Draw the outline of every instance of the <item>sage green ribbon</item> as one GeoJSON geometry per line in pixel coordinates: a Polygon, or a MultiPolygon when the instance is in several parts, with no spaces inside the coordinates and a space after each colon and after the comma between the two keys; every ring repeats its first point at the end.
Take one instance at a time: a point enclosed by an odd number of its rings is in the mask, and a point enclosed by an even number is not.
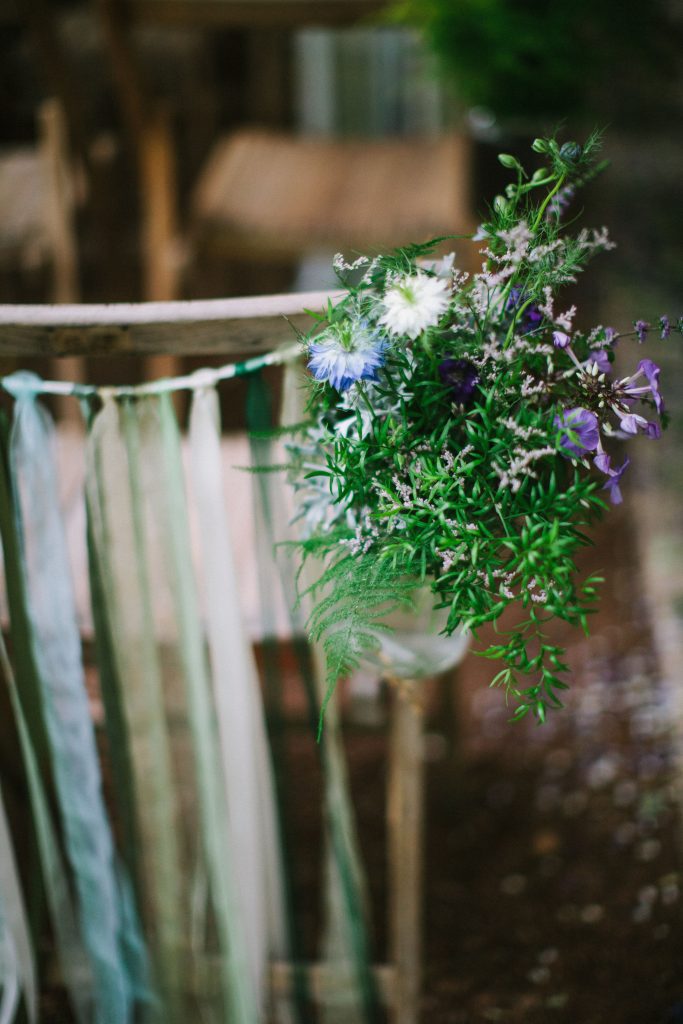
{"type": "Polygon", "coordinates": [[[82,944],[66,871],[39,766],[19,696],[17,683],[1,632],[0,633],[0,667],[5,678],[16,723],[23,759],[47,899],[63,981],[69,994],[77,1024],[90,1024],[92,1018],[93,998],[93,982],[89,963],[82,944]]]}
{"type": "Polygon", "coordinates": [[[12,1024],[19,1007],[20,999],[20,990],[19,969],[16,950],[12,933],[5,918],[3,902],[0,895],[0,1024],[12,1024]]]}
{"type": "Polygon", "coordinates": [[[138,870],[141,905],[163,1005],[161,1020],[176,1024],[186,1021],[186,942],[188,931],[187,899],[183,878],[178,807],[175,793],[170,742],[166,717],[160,657],[155,630],[147,552],[148,526],[145,522],[140,467],[140,439],[136,409],[129,400],[119,404],[109,397],[91,420],[86,452],[86,486],[94,576],[98,586],[95,622],[106,630],[98,649],[112,657],[105,669],[110,687],[114,678],[120,692],[122,717],[118,729],[125,729],[135,801],[135,835],[139,841],[138,870]]]}
{"type": "MultiPolygon", "coordinates": [[[[378,996],[371,961],[367,898],[338,718],[333,714],[326,721],[320,744],[324,792],[326,915],[323,955],[342,983],[339,996],[327,997],[322,1008],[323,1019],[330,1024],[341,1022],[374,1022],[380,1019],[378,996]]],[[[274,629],[273,584],[279,579],[290,616],[294,646],[307,695],[311,722],[317,721],[324,691],[324,672],[318,655],[311,660],[310,653],[300,641],[304,630],[304,615],[298,605],[294,570],[280,543],[292,537],[286,521],[287,502],[280,480],[272,472],[257,472],[257,520],[269,543],[257,546],[257,556],[260,560],[261,595],[267,629],[274,629]]],[[[273,464],[272,446],[267,439],[269,396],[261,374],[250,377],[248,401],[249,425],[252,431],[252,459],[255,470],[273,464]]],[[[283,403],[287,416],[299,423],[302,419],[299,402],[301,395],[300,371],[287,367],[283,403]]]]}
{"type": "MultiPolygon", "coordinates": [[[[228,821],[228,803],[220,752],[220,732],[213,699],[191,554],[189,527],[178,429],[170,395],[164,394],[138,403],[145,494],[164,554],[164,566],[172,597],[180,667],[184,681],[187,712],[191,730],[203,855],[206,861],[210,893],[220,945],[220,962],[226,1018],[234,1024],[256,1024],[259,1019],[259,988],[263,983],[263,968],[254,976],[248,953],[249,940],[259,939],[258,930],[248,931],[239,889],[254,882],[253,873],[231,846],[231,831],[228,821]],[[237,874],[237,867],[249,872],[245,877],[237,874]]],[[[233,803],[231,810],[236,828],[243,825],[246,817],[257,811],[250,801],[255,793],[232,794],[246,805],[241,812],[233,803]]],[[[244,732],[249,732],[249,720],[239,723],[244,732]]]]}
{"type": "Polygon", "coordinates": [[[127,954],[143,948],[139,934],[124,936],[124,924],[131,925],[131,914],[123,914],[111,832],[102,796],[100,771],[81,658],[81,647],[66,547],[66,539],[60,513],[52,421],[31,390],[33,375],[22,373],[4,381],[6,389],[15,391],[16,401],[10,447],[10,464],[17,503],[16,516],[22,541],[28,608],[54,774],[66,846],[78,896],[80,930],[91,961],[94,985],[95,1019],[99,1024],[127,1024],[132,1020],[135,995],[146,988],[145,963],[127,963],[127,954]]]}

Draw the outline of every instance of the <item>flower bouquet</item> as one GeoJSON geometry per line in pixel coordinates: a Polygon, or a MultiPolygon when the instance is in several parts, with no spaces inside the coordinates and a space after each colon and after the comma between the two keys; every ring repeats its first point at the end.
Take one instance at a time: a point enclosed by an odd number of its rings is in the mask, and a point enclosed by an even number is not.
{"type": "MultiPolygon", "coordinates": [[[[597,158],[601,138],[595,132],[584,145],[537,138],[532,147],[544,163],[530,175],[512,155],[498,157],[514,177],[474,236],[483,256],[482,269],[471,276],[458,270],[452,257],[432,258],[442,239],[349,263],[336,256],[335,268],[346,289],[343,299],[329,306],[302,340],[311,372],[307,419],[289,443],[291,477],[297,492],[302,554],[322,560],[322,571],[312,588],[311,635],[325,646],[330,697],[336,679],[349,674],[377,646],[388,615],[409,603],[419,589],[429,585],[434,606],[443,610],[445,635],[494,623],[498,637],[481,652],[502,664],[491,684],[504,688],[517,720],[531,713],[543,721],[567,687],[564,652],[547,631],[554,618],[584,627],[597,599],[598,577],[577,580],[575,554],[591,541],[585,530],[614,503],[622,502],[621,484],[629,463],[619,444],[639,436],[656,440],[666,420],[656,364],[646,356],[628,377],[614,373],[615,350],[621,335],[610,326],[579,327],[576,306],[563,304],[560,295],[596,253],[612,248],[606,229],[565,231],[562,219],[577,190],[602,168],[597,158]],[[519,611],[500,619],[512,605],[519,611]]],[[[663,339],[682,326],[662,317],[658,329],[663,339]]],[[[631,330],[644,344],[650,325],[639,320],[631,330]]]]}

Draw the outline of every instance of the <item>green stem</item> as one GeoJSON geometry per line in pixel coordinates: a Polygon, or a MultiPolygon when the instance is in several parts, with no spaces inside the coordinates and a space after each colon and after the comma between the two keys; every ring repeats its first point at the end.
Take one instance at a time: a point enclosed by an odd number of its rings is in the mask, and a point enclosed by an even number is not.
{"type": "Polygon", "coordinates": [[[535,221],[531,229],[535,232],[540,224],[548,204],[561,188],[566,179],[566,175],[564,172],[558,179],[556,184],[552,190],[548,194],[540,207],[535,221]]]}

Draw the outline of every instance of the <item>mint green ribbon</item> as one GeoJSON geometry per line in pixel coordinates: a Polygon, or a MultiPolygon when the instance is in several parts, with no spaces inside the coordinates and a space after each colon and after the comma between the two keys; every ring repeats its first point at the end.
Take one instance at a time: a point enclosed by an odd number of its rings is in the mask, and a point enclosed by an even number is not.
{"type": "Polygon", "coordinates": [[[162,1004],[160,1020],[181,1024],[186,1020],[188,904],[182,865],[179,808],[175,791],[170,738],[166,714],[161,661],[155,630],[151,583],[147,558],[148,525],[144,515],[144,498],[140,472],[140,439],[136,411],[133,405],[108,399],[91,419],[86,452],[86,484],[92,565],[91,578],[96,582],[94,616],[99,631],[98,652],[109,659],[101,667],[109,692],[109,704],[119,715],[112,725],[125,737],[130,764],[128,771],[118,773],[119,782],[127,777],[130,784],[116,789],[127,820],[134,819],[134,833],[139,845],[135,875],[162,1004]],[[132,795],[135,808],[126,805],[132,795]]]}

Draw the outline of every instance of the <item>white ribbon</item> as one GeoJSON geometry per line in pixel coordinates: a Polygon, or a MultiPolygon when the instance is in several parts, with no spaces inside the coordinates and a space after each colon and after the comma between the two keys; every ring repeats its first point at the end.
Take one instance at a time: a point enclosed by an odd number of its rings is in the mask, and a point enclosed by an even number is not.
{"type": "Polygon", "coordinates": [[[189,443],[192,489],[198,521],[202,560],[201,566],[214,698],[221,741],[224,778],[228,802],[231,858],[239,885],[239,897],[245,929],[250,973],[255,998],[263,1010],[263,994],[266,989],[268,959],[287,957],[283,888],[273,784],[258,677],[253,654],[242,619],[232,545],[226,513],[226,497],[222,471],[218,396],[213,388],[195,390],[190,416],[189,443]]]}

